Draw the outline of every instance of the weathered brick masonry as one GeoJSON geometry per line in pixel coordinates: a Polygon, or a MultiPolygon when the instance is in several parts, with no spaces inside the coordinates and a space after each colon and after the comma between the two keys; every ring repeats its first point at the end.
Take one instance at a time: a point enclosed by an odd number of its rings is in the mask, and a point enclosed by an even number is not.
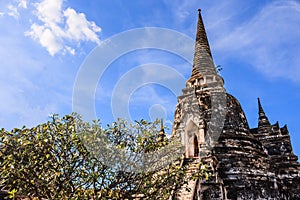
{"type": "Polygon", "coordinates": [[[181,96],[178,97],[178,104],[176,108],[173,129],[172,138],[181,141],[185,148],[185,164],[189,166],[187,174],[194,173],[197,162],[203,162],[209,164],[212,174],[209,180],[192,180],[185,184],[178,185],[173,199],[201,199],[205,200],[214,199],[254,199],[300,199],[300,167],[297,156],[293,154],[290,138],[287,126],[280,127],[277,121],[273,126],[269,121],[258,98],[258,127],[250,130],[247,120],[240,104],[236,98],[226,92],[223,79],[218,73],[214,64],[210,48],[200,10],[199,11],[194,57],[194,62],[190,79],[188,80],[181,96]],[[192,192],[187,192],[184,188],[188,185],[192,192]]]}

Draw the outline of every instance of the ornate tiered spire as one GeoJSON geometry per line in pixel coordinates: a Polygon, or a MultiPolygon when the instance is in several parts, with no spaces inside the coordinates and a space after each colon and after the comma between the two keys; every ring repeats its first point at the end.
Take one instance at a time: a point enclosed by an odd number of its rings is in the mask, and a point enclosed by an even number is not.
{"type": "Polygon", "coordinates": [[[270,126],[270,123],[263,109],[259,98],[258,99],[258,107],[259,111],[258,115],[259,113],[258,127],[265,126],[267,125],[270,126]]]}
{"type": "Polygon", "coordinates": [[[206,51],[210,56],[211,58],[212,56],[209,44],[207,37],[206,32],[203,21],[201,14],[201,9],[198,9],[198,21],[197,28],[196,39],[196,43],[199,43],[206,51]]]}
{"type": "Polygon", "coordinates": [[[212,54],[210,48],[203,21],[201,14],[201,10],[199,8],[198,10],[198,20],[196,37],[193,63],[192,74],[190,78],[187,83],[191,86],[194,85],[202,85],[207,83],[208,82],[220,82],[222,86],[223,84],[223,78],[219,76],[216,69],[213,61],[212,54]],[[209,80],[206,79],[206,76],[210,76],[209,80]]]}
{"type": "Polygon", "coordinates": [[[206,32],[201,14],[201,10],[199,8],[198,13],[198,21],[196,37],[193,68],[191,78],[197,78],[202,77],[203,73],[207,74],[208,73],[216,74],[216,70],[214,65],[210,48],[206,33],[206,32]]]}

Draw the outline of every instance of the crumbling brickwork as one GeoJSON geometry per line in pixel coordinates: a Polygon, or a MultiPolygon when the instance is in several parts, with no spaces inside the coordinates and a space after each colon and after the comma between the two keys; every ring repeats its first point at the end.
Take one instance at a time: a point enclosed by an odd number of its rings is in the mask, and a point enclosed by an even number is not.
{"type": "Polygon", "coordinates": [[[218,74],[214,65],[202,18],[199,10],[198,23],[195,48],[194,61],[191,78],[187,81],[186,88],[183,89],[182,95],[178,97],[178,104],[176,108],[173,128],[172,139],[180,141],[185,148],[185,162],[189,173],[193,171],[195,166],[193,163],[202,162],[210,165],[211,175],[208,180],[198,180],[187,184],[191,187],[191,193],[184,192],[183,188],[177,188],[172,199],[201,199],[205,200],[214,199],[230,199],[234,200],[241,199],[249,200],[266,199],[300,199],[300,165],[298,161],[298,157],[293,153],[289,134],[287,126],[280,127],[278,122],[273,125],[270,123],[262,107],[260,100],[258,98],[258,127],[250,130],[246,117],[240,104],[236,98],[227,93],[223,86],[224,82],[223,78],[218,74]]]}

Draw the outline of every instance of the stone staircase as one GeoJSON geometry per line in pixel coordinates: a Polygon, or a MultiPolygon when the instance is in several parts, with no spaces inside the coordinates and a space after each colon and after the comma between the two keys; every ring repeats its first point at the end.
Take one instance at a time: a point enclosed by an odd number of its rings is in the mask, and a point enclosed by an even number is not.
{"type": "Polygon", "coordinates": [[[197,180],[192,180],[192,178],[191,178],[194,173],[198,171],[199,168],[198,163],[200,162],[198,158],[185,158],[184,161],[183,165],[188,167],[187,168],[186,171],[186,175],[183,179],[176,192],[174,200],[192,200],[197,182],[197,180]],[[184,180],[187,180],[185,183],[184,180]]]}

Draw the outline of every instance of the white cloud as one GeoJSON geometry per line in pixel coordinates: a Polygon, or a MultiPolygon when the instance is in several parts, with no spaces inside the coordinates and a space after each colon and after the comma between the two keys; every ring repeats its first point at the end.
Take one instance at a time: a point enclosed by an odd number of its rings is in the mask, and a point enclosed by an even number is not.
{"type": "Polygon", "coordinates": [[[18,6],[18,7],[22,8],[27,9],[27,0],[20,0],[18,6]]]}
{"type": "Polygon", "coordinates": [[[226,34],[226,38],[222,33],[222,39],[217,39],[214,43],[214,47],[219,51],[232,56],[243,57],[250,64],[270,78],[286,78],[296,82],[300,82],[298,74],[300,73],[300,59],[298,55],[300,48],[300,3],[293,1],[281,1],[266,5],[263,9],[247,22],[244,23],[226,34]]]}
{"type": "Polygon", "coordinates": [[[62,20],[62,5],[63,1],[61,0],[42,0],[41,2],[36,4],[36,14],[39,19],[47,25],[50,26],[54,24],[60,23],[62,20]]]}
{"type": "Polygon", "coordinates": [[[57,52],[62,49],[62,46],[60,41],[58,41],[59,38],[55,36],[53,31],[51,29],[47,28],[44,26],[40,26],[36,24],[33,24],[31,27],[31,32],[26,34],[30,35],[33,38],[39,40],[40,44],[47,49],[50,54],[50,55],[54,55],[57,52]]]}
{"type": "Polygon", "coordinates": [[[12,17],[16,18],[16,20],[19,16],[18,8],[17,7],[12,5],[13,4],[9,4],[7,7],[9,11],[8,12],[7,14],[12,17]]]}
{"type": "MultiPolygon", "coordinates": [[[[19,10],[22,9],[27,9],[27,0],[16,0],[12,3],[7,5],[7,9],[8,9],[7,15],[8,15],[15,18],[16,19],[18,19],[20,15],[19,10]]],[[[0,16],[4,15],[5,13],[0,14],[0,16]]]]}
{"type": "MultiPolygon", "coordinates": [[[[72,67],[65,67],[66,64],[51,58],[40,51],[36,51],[30,46],[31,42],[22,38],[22,32],[17,35],[11,34],[0,37],[0,55],[1,59],[0,74],[0,86],[1,90],[0,97],[1,101],[0,108],[0,128],[10,129],[14,127],[22,127],[24,124],[30,127],[48,120],[47,116],[51,113],[57,113],[62,114],[71,112],[71,97],[74,74],[76,74],[76,68],[72,67]]],[[[13,26],[8,29],[12,32],[17,32],[18,27],[13,26]]],[[[3,22],[6,28],[5,24],[10,22],[3,22]]]]}
{"type": "Polygon", "coordinates": [[[46,48],[50,55],[54,55],[60,52],[65,53],[67,52],[74,56],[75,53],[75,49],[69,46],[74,42],[76,46],[82,41],[90,41],[99,44],[100,40],[97,34],[102,29],[94,23],[96,22],[88,21],[84,13],[78,13],[72,8],[63,9],[63,0],[42,0],[41,2],[36,4],[36,11],[35,13],[41,23],[42,24],[34,23],[32,24],[30,30],[25,33],[25,35],[29,36],[38,41],[42,46],[46,48]]]}
{"type": "Polygon", "coordinates": [[[83,13],[78,13],[73,9],[69,8],[64,11],[64,15],[66,18],[67,31],[66,32],[67,36],[69,39],[78,40],[89,40],[93,42],[99,43],[99,41],[98,37],[95,33],[101,31],[100,27],[97,26],[94,22],[90,22],[88,21],[83,13]]]}
{"type": "Polygon", "coordinates": [[[3,17],[5,13],[4,12],[0,12],[0,18],[2,15],[3,17]]]}
{"type": "Polygon", "coordinates": [[[75,49],[74,49],[70,47],[66,46],[65,49],[66,51],[72,55],[75,55],[75,49]]]}

